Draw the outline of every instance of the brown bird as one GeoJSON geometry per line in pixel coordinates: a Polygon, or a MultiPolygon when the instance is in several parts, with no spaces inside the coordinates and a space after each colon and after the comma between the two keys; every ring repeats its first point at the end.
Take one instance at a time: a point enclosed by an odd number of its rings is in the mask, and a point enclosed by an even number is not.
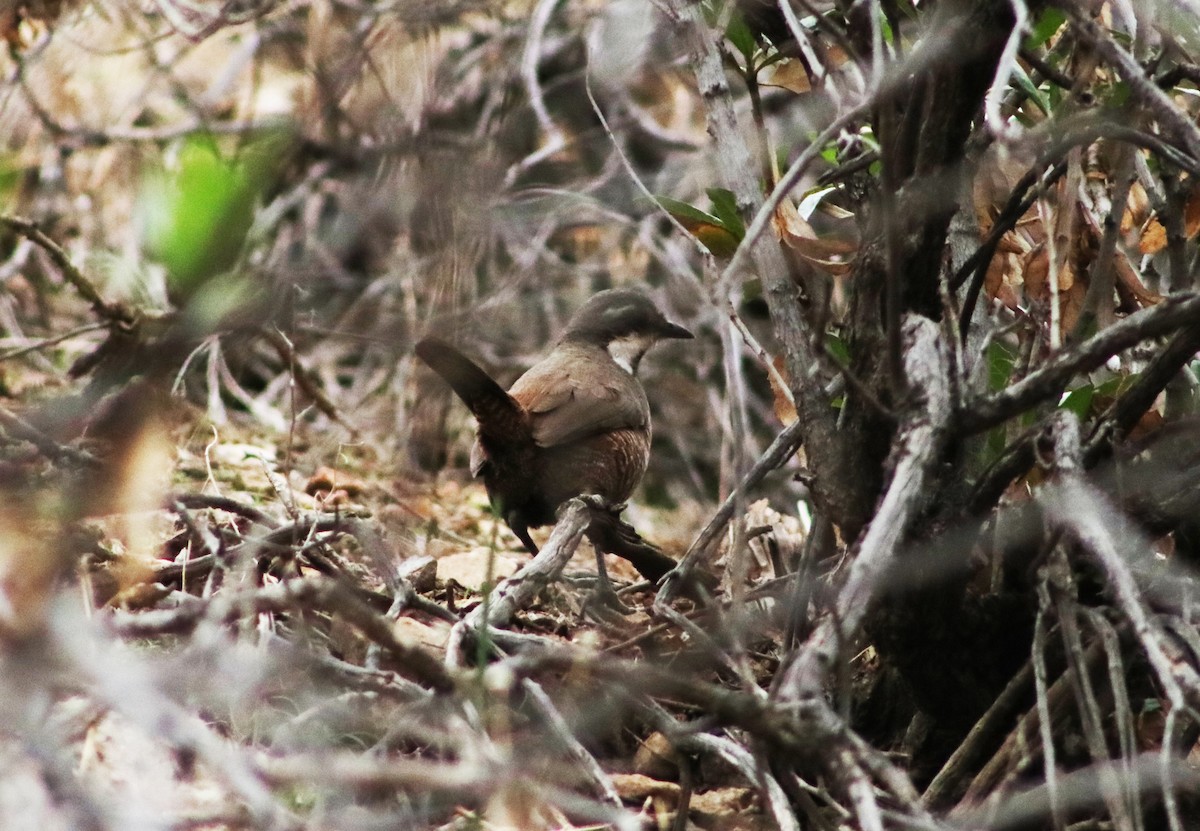
{"type": "MultiPolygon", "coordinates": [[[[538,551],[527,529],[555,523],[558,506],[580,494],[596,494],[615,508],[628,499],[646,471],[651,441],[651,421],[647,397],[635,374],[642,355],[660,339],[694,337],[686,328],[670,322],[644,294],[628,288],[598,292],[576,313],[552,351],[520,377],[507,392],[484,371],[455,348],[437,338],[426,338],[416,345],[416,354],[449,384],[478,420],[477,438],[471,454],[471,474],[482,477],[493,505],[531,554],[538,551]]],[[[614,512],[605,522],[594,522],[587,534],[597,548],[628,559],[644,577],[657,582],[676,562],[644,540],[614,512]]]]}

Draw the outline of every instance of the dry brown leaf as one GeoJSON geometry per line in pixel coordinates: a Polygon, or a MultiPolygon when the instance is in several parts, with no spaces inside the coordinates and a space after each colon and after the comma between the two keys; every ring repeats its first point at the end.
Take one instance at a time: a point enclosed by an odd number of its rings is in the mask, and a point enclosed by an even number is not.
{"type": "Polygon", "coordinates": [[[754,792],[750,789],[742,787],[725,787],[694,794],[690,803],[690,809],[694,812],[715,816],[725,816],[739,814],[754,804],[754,792]]]}
{"type": "Polygon", "coordinates": [[[774,64],[772,70],[761,83],[765,86],[779,87],[794,93],[805,93],[811,91],[811,83],[802,62],[793,59],[774,64]]]}
{"type": "Polygon", "coordinates": [[[1048,281],[1049,267],[1048,252],[1044,246],[1039,246],[1029,251],[1023,259],[1022,268],[1025,297],[1031,301],[1047,301],[1049,297],[1049,285],[1048,281]]]}
{"type": "Polygon", "coordinates": [[[997,249],[997,253],[1003,253],[1022,254],[1027,250],[1027,246],[1023,245],[1012,231],[1003,234],[998,242],[997,249]]]}
{"type": "Polygon", "coordinates": [[[807,262],[833,275],[844,275],[849,273],[858,247],[856,243],[842,239],[818,237],[811,225],[800,216],[794,204],[789,200],[784,200],[776,211],[772,222],[780,240],[807,262]]]}
{"type": "Polygon", "coordinates": [[[618,774],[611,775],[612,783],[618,795],[624,800],[630,802],[640,802],[650,797],[662,797],[677,803],[680,793],[680,786],[676,783],[660,781],[641,774],[618,774]]]}
{"type": "Polygon", "coordinates": [[[1075,286],[1076,282],[1075,268],[1069,260],[1064,265],[1058,275],[1058,290],[1060,294],[1068,292],[1075,286]]]}
{"type": "MultiPolygon", "coordinates": [[[[1082,311],[1086,293],[1086,284],[1077,278],[1074,264],[1068,259],[1058,277],[1058,298],[1060,314],[1060,331],[1064,333],[1071,331],[1075,326],[1082,311]]],[[[1046,303],[1050,302],[1049,260],[1046,248],[1042,246],[1030,251],[1022,264],[1024,279],[1024,296],[1031,302],[1046,303]]]]}
{"type": "Polygon", "coordinates": [[[393,631],[399,640],[410,645],[420,645],[440,650],[446,647],[450,631],[450,623],[440,620],[425,622],[408,617],[400,617],[393,624],[393,631]]]}
{"type": "Polygon", "coordinates": [[[1014,289],[1010,284],[1013,273],[1013,259],[1011,255],[993,256],[985,276],[984,288],[985,296],[994,301],[998,300],[1007,308],[1015,311],[1020,307],[1019,299],[1014,289]]]}
{"type": "Polygon", "coordinates": [[[1120,229],[1123,235],[1127,235],[1135,228],[1139,228],[1143,226],[1150,214],[1150,207],[1148,195],[1140,182],[1134,181],[1131,185],[1127,199],[1126,210],[1122,217],[1120,229]]]}
{"type": "Polygon", "coordinates": [[[1165,228],[1156,217],[1151,217],[1142,227],[1138,244],[1139,251],[1146,255],[1153,255],[1164,249],[1167,243],[1165,228]]]}
{"type": "MultiPolygon", "coordinates": [[[[1151,217],[1142,227],[1138,245],[1139,249],[1143,254],[1150,255],[1156,254],[1164,249],[1167,244],[1167,237],[1165,228],[1157,217],[1151,217]]],[[[1193,189],[1184,207],[1184,234],[1186,239],[1191,239],[1200,234],[1200,185],[1193,189]]]]}
{"type": "Polygon", "coordinates": [[[1070,287],[1066,290],[1060,292],[1060,310],[1061,332],[1065,335],[1075,329],[1082,314],[1086,297],[1087,287],[1082,281],[1072,280],[1070,287]]]}
{"type": "Polygon", "coordinates": [[[679,768],[678,757],[669,739],[663,733],[655,731],[640,745],[634,757],[634,772],[659,780],[678,777],[679,768]]]}
{"type": "Polygon", "coordinates": [[[1185,235],[1190,239],[1196,236],[1200,231],[1200,188],[1194,188],[1185,206],[1184,220],[1185,228],[1185,235]]]}
{"type": "Polygon", "coordinates": [[[1153,408],[1143,413],[1136,424],[1130,429],[1127,435],[1127,439],[1134,442],[1147,438],[1161,429],[1165,421],[1163,413],[1153,408]]]}

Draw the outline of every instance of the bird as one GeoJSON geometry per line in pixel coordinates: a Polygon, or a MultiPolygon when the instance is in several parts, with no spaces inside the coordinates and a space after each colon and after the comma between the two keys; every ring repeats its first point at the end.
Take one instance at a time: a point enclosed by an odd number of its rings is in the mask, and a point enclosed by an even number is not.
{"type": "Polygon", "coordinates": [[[651,418],[648,398],[636,374],[643,355],[659,340],[694,338],[691,331],[669,320],[644,293],[631,287],[598,291],[578,309],[549,353],[519,377],[507,392],[484,370],[455,347],[436,337],[425,337],[414,347],[418,357],[446,381],[475,417],[478,424],[469,467],[474,476],[482,478],[493,506],[531,555],[539,553],[528,529],[554,524],[558,507],[573,497],[588,494],[599,496],[612,510],[593,521],[588,531],[603,569],[602,549],[627,559],[644,578],[657,582],[677,563],[619,519],[619,511],[642,479],[648,464],[651,442],[651,418]]]}

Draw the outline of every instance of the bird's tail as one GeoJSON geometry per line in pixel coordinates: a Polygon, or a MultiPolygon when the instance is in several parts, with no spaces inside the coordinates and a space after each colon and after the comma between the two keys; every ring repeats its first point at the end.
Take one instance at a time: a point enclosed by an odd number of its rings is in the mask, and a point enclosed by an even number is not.
{"type": "Polygon", "coordinates": [[[510,442],[524,436],[531,439],[531,429],[523,408],[493,379],[480,367],[454,347],[438,338],[431,337],[421,340],[415,347],[416,355],[446,381],[479,421],[481,434],[507,437],[510,442]]]}

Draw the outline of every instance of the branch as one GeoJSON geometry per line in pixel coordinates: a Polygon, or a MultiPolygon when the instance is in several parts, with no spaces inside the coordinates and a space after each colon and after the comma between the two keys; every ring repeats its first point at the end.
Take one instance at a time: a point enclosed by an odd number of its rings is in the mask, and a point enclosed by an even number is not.
{"type": "Polygon", "coordinates": [[[462,644],[469,632],[485,632],[484,627],[502,627],[508,624],[517,611],[528,606],[542,589],[555,580],[574,554],[592,520],[592,511],[602,509],[593,503],[595,497],[581,496],[570,500],[559,510],[559,517],[549,540],[533,560],[495,587],[479,606],[452,627],[447,647],[446,662],[452,666],[459,665],[463,658],[462,644]]]}
{"type": "Polygon", "coordinates": [[[816,375],[821,360],[804,319],[799,294],[780,245],[774,240],[760,239],[775,215],[776,208],[828,140],[867,111],[865,104],[846,112],[805,149],[764,203],[758,178],[758,166],[738,119],[719,49],[697,3],[667,0],[668,10],[683,29],[683,35],[705,107],[708,129],[714,140],[717,166],[744,217],[752,217],[746,236],[719,280],[718,293],[731,284],[750,257],[760,278],[777,337],[783,348],[786,368],[806,445],[815,468],[821,475],[815,485],[823,498],[832,505],[837,505],[839,457],[835,418],[816,375]]]}
{"type": "Polygon", "coordinates": [[[802,423],[797,420],[780,432],[772,443],[738,485],[726,498],[709,522],[691,545],[672,573],[668,574],[655,601],[656,605],[670,603],[687,583],[687,578],[700,561],[704,559],[711,547],[727,526],[737,506],[743,504],[749,491],[762,481],[768,473],[780,467],[796,452],[802,441],[802,423]]]}
{"type": "Polygon", "coordinates": [[[91,469],[99,468],[101,462],[96,456],[84,450],[61,444],[26,420],[4,407],[0,407],[0,427],[7,431],[13,438],[30,442],[47,458],[59,464],[69,464],[91,469]]]}
{"type": "Polygon", "coordinates": [[[113,324],[130,324],[134,318],[133,314],[122,305],[105,300],[98,289],[86,275],[74,264],[66,253],[56,242],[43,232],[35,221],[9,215],[0,215],[0,224],[25,237],[45,250],[60,269],[65,279],[73,285],[76,289],[101,317],[113,324]]]}
{"type": "Polygon", "coordinates": [[[992,395],[977,396],[963,408],[959,423],[965,434],[977,433],[996,425],[1044,400],[1057,398],[1076,374],[1097,369],[1114,355],[1146,339],[1163,335],[1173,330],[1200,325],[1200,295],[1188,292],[1171,295],[1156,306],[1140,310],[1098,333],[1090,339],[1074,347],[1056,353],[1039,369],[1004,390],[992,395]]]}
{"type": "Polygon", "coordinates": [[[1193,159],[1200,159],[1200,131],[1179,106],[1147,76],[1135,58],[1119,44],[1096,22],[1083,14],[1082,10],[1073,4],[1063,6],[1073,18],[1075,32],[1115,66],[1128,84],[1134,98],[1148,110],[1156,119],[1173,133],[1185,144],[1193,159]]]}
{"type": "Polygon", "coordinates": [[[348,430],[353,438],[358,436],[358,430],[348,422],[325,392],[320,383],[300,361],[290,340],[280,331],[272,325],[266,325],[260,330],[280,358],[285,364],[300,387],[313,401],[317,407],[328,417],[348,430]]]}
{"type": "Polygon", "coordinates": [[[842,646],[857,632],[883,576],[894,563],[898,547],[925,503],[951,417],[950,362],[936,324],[924,318],[911,316],[905,321],[905,368],[911,392],[924,397],[902,427],[896,443],[894,473],[878,509],[862,541],[830,615],[821,622],[786,671],[780,688],[785,700],[796,700],[809,696],[822,696],[827,673],[837,664],[842,646]]]}
{"type": "Polygon", "coordinates": [[[1084,449],[1084,466],[1090,468],[1101,458],[1112,451],[1113,443],[1122,439],[1154,403],[1158,396],[1200,350],[1200,326],[1191,326],[1177,332],[1094,426],[1084,449]]]}
{"type": "Polygon", "coordinates": [[[1092,555],[1106,575],[1108,587],[1127,620],[1174,709],[1189,705],[1194,708],[1200,707],[1200,673],[1188,662],[1176,642],[1169,637],[1148,607],[1131,569],[1120,549],[1139,551],[1150,551],[1150,541],[1136,538],[1131,531],[1124,532],[1125,544],[1119,547],[1111,529],[1113,518],[1122,516],[1118,507],[1110,502],[1106,495],[1086,482],[1082,474],[1078,418],[1072,413],[1059,410],[1050,428],[1049,437],[1053,445],[1056,480],[1040,499],[1052,524],[1073,537],[1092,555]]]}

